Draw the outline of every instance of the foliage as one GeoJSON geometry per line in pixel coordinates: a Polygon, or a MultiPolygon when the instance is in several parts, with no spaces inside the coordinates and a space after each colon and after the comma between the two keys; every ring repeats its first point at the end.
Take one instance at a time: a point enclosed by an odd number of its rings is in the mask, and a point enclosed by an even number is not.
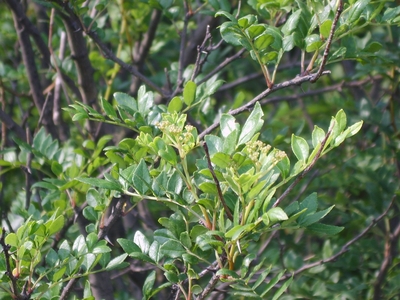
{"type": "Polygon", "coordinates": [[[390,298],[397,294],[400,225],[398,205],[394,199],[399,189],[398,150],[398,50],[400,10],[388,1],[287,1],[184,1],[160,0],[123,2],[91,1],[52,1],[23,3],[7,0],[1,6],[0,38],[6,47],[0,49],[4,61],[0,62],[0,118],[3,123],[0,163],[2,226],[0,241],[4,253],[0,256],[0,292],[2,299],[146,299],[168,297],[175,299],[237,299],[247,297],[258,299],[333,298],[390,298]],[[21,56],[12,49],[15,43],[19,43],[21,56]]]}

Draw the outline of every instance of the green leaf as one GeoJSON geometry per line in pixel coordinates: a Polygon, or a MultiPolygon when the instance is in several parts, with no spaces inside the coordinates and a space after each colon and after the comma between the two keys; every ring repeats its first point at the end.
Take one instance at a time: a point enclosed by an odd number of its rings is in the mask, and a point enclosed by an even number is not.
{"type": "Polygon", "coordinates": [[[19,245],[19,240],[16,234],[15,233],[12,233],[8,234],[5,238],[5,243],[13,247],[18,247],[19,245]]]}
{"type": "Polygon", "coordinates": [[[319,29],[321,35],[326,39],[329,37],[330,32],[332,25],[332,20],[328,19],[321,24],[321,25],[319,29]]]}
{"type": "Polygon", "coordinates": [[[92,188],[91,188],[87,191],[86,196],[86,200],[88,205],[94,208],[95,208],[100,205],[103,204],[103,201],[101,196],[98,191],[92,188]]]}
{"type": "Polygon", "coordinates": [[[346,138],[348,138],[358,133],[361,128],[363,124],[363,121],[360,121],[356,123],[347,128],[348,132],[346,138]]]}
{"type": "Polygon", "coordinates": [[[264,287],[263,288],[263,294],[262,292],[261,296],[263,299],[267,293],[279,282],[280,278],[284,275],[285,271],[286,270],[282,270],[282,271],[275,276],[275,277],[270,280],[268,284],[264,287]]]}
{"type": "Polygon", "coordinates": [[[246,15],[238,20],[238,24],[241,28],[245,29],[251,25],[257,22],[257,17],[254,15],[246,15]]]}
{"type": "Polygon", "coordinates": [[[102,188],[111,190],[122,191],[122,187],[121,186],[118,182],[114,181],[113,182],[102,179],[96,178],[79,177],[75,179],[83,183],[88,184],[92,186],[102,188]]]}
{"type": "Polygon", "coordinates": [[[315,125],[312,134],[312,144],[314,148],[317,147],[318,144],[322,143],[322,142],[325,138],[325,134],[324,130],[319,127],[315,125]]]}
{"type": "Polygon", "coordinates": [[[101,99],[101,105],[107,116],[112,120],[119,120],[118,116],[113,107],[106,99],[102,98],[101,99]]]}
{"type": "Polygon", "coordinates": [[[317,193],[314,192],[305,198],[299,205],[299,209],[300,211],[304,209],[305,208],[307,208],[307,214],[313,213],[317,211],[318,206],[317,193]]]}
{"type": "Polygon", "coordinates": [[[285,36],[287,36],[291,34],[293,32],[298,29],[297,26],[299,22],[301,13],[301,9],[298,9],[298,10],[291,14],[290,16],[285,23],[285,24],[281,29],[285,36]]]}
{"type": "Polygon", "coordinates": [[[237,23],[237,21],[235,17],[231,14],[226,11],[222,10],[220,11],[218,11],[215,15],[215,17],[223,16],[227,18],[231,21],[235,23],[237,23]]]}
{"type": "Polygon", "coordinates": [[[260,50],[265,49],[269,46],[274,42],[274,38],[272,35],[265,33],[256,38],[254,41],[254,45],[257,50],[260,50]]]}
{"type": "Polygon", "coordinates": [[[298,160],[301,161],[306,162],[307,159],[309,155],[309,147],[307,141],[303,138],[292,134],[291,144],[292,150],[298,160]]]}
{"type": "Polygon", "coordinates": [[[355,2],[355,3],[350,9],[348,15],[348,17],[346,21],[348,24],[352,24],[360,19],[360,17],[364,10],[367,6],[369,4],[370,0],[359,0],[355,2]]]}
{"type": "Polygon", "coordinates": [[[288,217],[282,208],[278,207],[274,207],[267,211],[266,214],[268,216],[270,223],[274,224],[275,223],[289,219],[288,218],[288,217]]]}
{"type": "Polygon", "coordinates": [[[225,233],[225,237],[234,241],[235,241],[240,238],[241,234],[252,229],[253,227],[254,229],[254,224],[248,224],[246,225],[237,225],[232,228],[227,232],[225,233]]]}
{"type": "Polygon", "coordinates": [[[176,96],[169,102],[168,107],[168,111],[169,113],[180,112],[182,110],[183,104],[181,98],[178,96],[176,96]]]}
{"type": "Polygon", "coordinates": [[[197,85],[192,81],[188,81],[185,86],[183,92],[183,98],[186,105],[189,106],[194,102],[195,98],[197,85]]]}
{"type": "Polygon", "coordinates": [[[52,235],[56,233],[62,229],[64,225],[65,221],[64,217],[65,216],[61,215],[56,218],[57,219],[51,220],[45,223],[48,233],[48,235],[52,235]]]}
{"type": "Polygon", "coordinates": [[[144,195],[151,187],[152,183],[152,179],[149,172],[148,168],[143,158],[140,162],[139,164],[135,170],[133,176],[132,181],[135,188],[138,192],[139,194],[144,195]]]}
{"type": "Polygon", "coordinates": [[[127,94],[121,92],[117,92],[113,94],[113,95],[117,102],[119,106],[127,108],[127,109],[130,114],[134,114],[138,109],[136,100],[134,98],[127,94]]]}
{"type": "Polygon", "coordinates": [[[321,47],[322,43],[320,36],[317,34],[313,34],[308,36],[305,38],[306,49],[306,52],[314,52],[318,50],[321,47]]]}
{"type": "Polygon", "coordinates": [[[113,269],[125,267],[126,265],[130,265],[128,263],[124,263],[124,261],[128,255],[129,254],[124,253],[124,254],[118,256],[113,259],[107,264],[106,269],[107,270],[111,270],[113,269]]]}
{"type": "Polygon", "coordinates": [[[343,227],[336,226],[330,225],[328,225],[320,223],[315,223],[307,227],[307,229],[319,234],[333,235],[337,234],[343,230],[345,228],[343,227]]]}
{"type": "Polygon", "coordinates": [[[339,133],[343,131],[346,127],[347,123],[347,118],[345,113],[342,108],[341,110],[339,110],[335,117],[335,119],[337,123],[338,127],[338,131],[339,133]]]}
{"type": "Polygon", "coordinates": [[[137,230],[134,236],[134,242],[140,249],[142,253],[147,254],[150,246],[150,244],[148,240],[145,235],[141,232],[137,230]]]}
{"type": "Polygon", "coordinates": [[[264,115],[262,110],[260,104],[257,102],[254,107],[253,111],[252,112],[246,121],[241,131],[239,138],[238,144],[243,144],[247,142],[252,139],[255,134],[260,130],[263,124],[263,121],[262,116],[264,115]]]}
{"type": "Polygon", "coordinates": [[[142,288],[143,294],[145,299],[150,299],[150,297],[147,297],[151,294],[155,281],[156,277],[156,273],[153,269],[152,273],[151,271],[148,276],[147,276],[142,288]]]}
{"type": "Polygon", "coordinates": [[[276,292],[273,297],[272,300],[276,300],[279,299],[279,298],[286,290],[291,283],[293,279],[293,276],[285,282],[276,292]]]}
{"type": "Polygon", "coordinates": [[[332,205],[332,206],[324,210],[317,212],[313,214],[302,215],[298,220],[300,221],[298,222],[301,227],[306,227],[317,222],[321,219],[323,218],[333,209],[334,205],[332,205]]]}
{"type": "Polygon", "coordinates": [[[135,252],[141,252],[141,250],[133,241],[122,238],[118,238],[117,241],[125,252],[128,254],[135,252]]]}
{"type": "Polygon", "coordinates": [[[160,250],[162,253],[164,255],[168,257],[174,258],[178,258],[182,256],[182,254],[186,253],[186,251],[178,241],[174,240],[169,240],[162,245],[161,244],[160,250]]]}
{"type": "Polygon", "coordinates": [[[220,123],[221,135],[225,138],[226,138],[234,131],[240,128],[240,125],[238,124],[233,116],[228,114],[222,114],[221,116],[220,123]]]}

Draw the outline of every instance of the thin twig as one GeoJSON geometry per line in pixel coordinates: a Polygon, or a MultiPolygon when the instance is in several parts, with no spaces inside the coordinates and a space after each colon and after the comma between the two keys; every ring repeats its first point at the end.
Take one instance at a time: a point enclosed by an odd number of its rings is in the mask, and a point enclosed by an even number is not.
{"type": "MultiPolygon", "coordinates": [[[[249,110],[255,105],[255,103],[260,101],[270,94],[281,89],[288,88],[286,87],[301,85],[302,83],[310,81],[316,74],[310,74],[308,75],[295,77],[295,78],[275,85],[271,88],[268,88],[264,91],[254,98],[249,102],[236,109],[230,111],[227,113],[233,116],[249,110]]],[[[220,125],[220,121],[217,121],[199,134],[199,140],[203,139],[205,135],[209,134],[211,132],[220,125]]],[[[330,71],[323,71],[322,75],[330,74],[330,71]]]]}
{"type": "Polygon", "coordinates": [[[196,299],[196,300],[200,300],[204,299],[213,291],[219,280],[220,276],[213,274],[213,275],[206,287],[204,288],[202,292],[196,299]]]}
{"type": "Polygon", "coordinates": [[[214,181],[216,185],[217,190],[219,199],[221,202],[223,206],[227,216],[232,222],[233,220],[233,216],[223,197],[222,191],[220,185],[213,168],[212,165],[209,153],[208,147],[206,142],[203,143],[203,148],[204,148],[208,164],[208,167],[212,175],[214,181]]]}
{"type": "Polygon", "coordinates": [[[195,78],[198,74],[202,66],[206,60],[206,58],[208,55],[209,54],[208,51],[205,51],[205,45],[209,39],[210,41],[212,37],[210,31],[210,27],[208,24],[206,28],[206,33],[203,41],[201,45],[197,47],[197,56],[193,73],[192,74],[191,79],[193,82],[195,78]],[[203,53],[204,53],[206,57],[202,60],[201,61],[201,57],[203,53]]]}
{"type": "Polygon", "coordinates": [[[76,283],[78,278],[77,277],[73,277],[63,289],[61,294],[59,300],[65,300],[69,293],[70,293],[71,289],[75,283],[76,283]]]}
{"type": "Polygon", "coordinates": [[[315,75],[315,76],[309,81],[313,83],[315,82],[319,79],[322,74],[324,69],[327,62],[329,53],[336,27],[337,24],[340,16],[343,10],[343,0],[338,0],[339,4],[336,12],[334,20],[332,24],[330,32],[325,49],[324,51],[322,60],[319,69],[315,75]]]}
{"type": "Polygon", "coordinates": [[[238,52],[232,56],[227,58],[213,70],[205,76],[197,83],[198,85],[206,81],[225,67],[233,61],[241,57],[242,55],[246,50],[245,47],[238,52]]]}
{"type": "Polygon", "coordinates": [[[279,281],[284,281],[293,276],[295,276],[305,271],[314,267],[322,265],[329,262],[335,261],[339,257],[348,251],[350,246],[359,240],[368,233],[371,228],[375,225],[383,218],[387,215],[395,200],[395,195],[391,201],[389,205],[385,211],[371,222],[364,230],[355,237],[349,241],[342,247],[340,251],[328,258],[320,260],[316,262],[305,265],[298,269],[292,273],[288,273],[283,276],[279,281]]]}

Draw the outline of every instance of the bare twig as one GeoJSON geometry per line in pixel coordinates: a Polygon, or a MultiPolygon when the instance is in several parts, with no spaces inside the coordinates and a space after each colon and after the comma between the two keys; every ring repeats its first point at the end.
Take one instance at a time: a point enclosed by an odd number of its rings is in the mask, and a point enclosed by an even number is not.
{"type": "Polygon", "coordinates": [[[198,83],[199,84],[200,84],[206,81],[214,75],[224,68],[233,61],[241,57],[242,55],[246,50],[245,47],[238,52],[232,56],[227,58],[213,70],[201,79],[198,83]]]}
{"type": "Polygon", "coordinates": [[[76,283],[78,278],[77,277],[73,277],[63,289],[59,299],[62,300],[67,299],[67,297],[69,294],[71,290],[71,289],[75,283],[76,283]]]}
{"type": "Polygon", "coordinates": [[[213,168],[212,165],[209,153],[208,147],[206,142],[203,143],[203,147],[205,150],[205,152],[208,164],[208,167],[212,175],[214,182],[215,182],[218,193],[219,200],[220,200],[224,208],[226,214],[228,218],[232,221],[233,221],[233,217],[231,212],[225,201],[223,197],[223,194],[220,185],[213,168]]]}
{"type": "Polygon", "coordinates": [[[212,36],[211,35],[210,30],[210,26],[207,25],[206,30],[206,34],[204,39],[201,45],[197,47],[197,55],[194,70],[191,77],[192,82],[198,74],[208,55],[209,54],[208,51],[205,51],[205,45],[209,39],[211,41],[212,36]],[[205,54],[205,59],[204,57],[201,61],[201,57],[203,53],[205,54]]]}
{"type": "Polygon", "coordinates": [[[91,38],[97,45],[101,50],[104,57],[111,60],[115,62],[119,65],[124,69],[134,76],[138,77],[141,80],[151,88],[158,92],[160,95],[165,96],[164,91],[149,79],[138,71],[134,66],[126,63],[117,57],[115,55],[105,44],[101,41],[96,32],[90,31],[92,32],[86,32],[87,35],[91,37],[91,38]]]}
{"type": "Polygon", "coordinates": [[[386,210],[380,215],[377,218],[373,219],[371,223],[360,233],[355,237],[342,246],[341,250],[327,259],[323,259],[303,266],[292,273],[288,273],[283,276],[279,281],[283,281],[293,276],[295,276],[305,271],[314,267],[318,266],[334,261],[349,250],[349,247],[366,235],[372,227],[376,225],[379,221],[387,215],[395,200],[395,195],[391,201],[386,210]]]}
{"type": "Polygon", "coordinates": [[[337,24],[340,16],[343,10],[343,0],[338,0],[339,4],[333,21],[332,24],[330,32],[326,45],[323,55],[323,56],[319,69],[312,79],[309,81],[313,83],[315,82],[319,79],[322,74],[324,69],[327,62],[330,49],[337,24]]]}
{"type": "Polygon", "coordinates": [[[206,287],[204,288],[202,292],[196,299],[197,300],[202,300],[204,299],[212,292],[219,281],[220,276],[213,274],[213,275],[206,287]]]}
{"type": "Polygon", "coordinates": [[[382,262],[375,280],[374,284],[374,294],[373,299],[376,300],[382,299],[382,293],[381,295],[382,288],[382,284],[383,286],[388,271],[394,258],[396,257],[397,247],[400,235],[400,225],[399,218],[397,215],[394,219],[398,222],[397,225],[393,231],[393,233],[390,232],[390,228],[388,229],[388,233],[386,238],[384,250],[384,258],[382,262]]]}
{"type": "MultiPolygon", "coordinates": [[[[310,81],[316,74],[310,74],[308,75],[295,77],[294,79],[283,82],[275,85],[271,88],[268,88],[264,91],[254,98],[249,102],[236,109],[230,111],[227,113],[234,116],[243,112],[251,109],[255,104],[255,103],[260,101],[270,94],[278,90],[286,88],[290,86],[294,86],[301,85],[302,83],[310,81]]],[[[199,134],[199,140],[203,139],[205,135],[209,134],[211,132],[221,124],[217,121],[199,134]]],[[[324,71],[321,75],[330,74],[330,71],[324,71]]]]}

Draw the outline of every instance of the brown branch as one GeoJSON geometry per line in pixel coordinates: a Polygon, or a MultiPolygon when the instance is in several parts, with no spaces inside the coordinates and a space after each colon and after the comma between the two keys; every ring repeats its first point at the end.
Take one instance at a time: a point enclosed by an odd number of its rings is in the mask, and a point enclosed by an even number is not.
{"type": "Polygon", "coordinates": [[[51,108],[49,105],[46,109],[44,106],[45,100],[43,96],[43,91],[35,61],[35,56],[29,34],[29,29],[25,26],[23,21],[26,17],[20,2],[11,0],[5,0],[12,12],[14,23],[17,33],[23,60],[26,69],[28,80],[35,105],[41,114],[42,112],[45,117],[43,119],[43,123],[48,131],[54,138],[57,134],[54,126],[52,123],[51,112],[51,108]]]}
{"type": "Polygon", "coordinates": [[[117,57],[115,55],[105,44],[101,41],[96,32],[90,31],[92,32],[86,32],[87,35],[95,42],[102,52],[103,56],[107,59],[109,59],[113,61],[119,65],[124,69],[134,76],[138,77],[141,80],[151,88],[156,91],[162,96],[166,96],[165,93],[162,88],[159,87],[149,79],[138,71],[137,68],[132,65],[126,63],[117,57]]]}
{"type": "Polygon", "coordinates": [[[309,81],[313,83],[315,82],[319,79],[322,74],[324,69],[327,62],[330,49],[337,24],[340,16],[343,10],[343,0],[338,0],[339,4],[332,24],[330,32],[325,49],[324,51],[322,60],[319,69],[315,75],[315,76],[309,81]]]}
{"type": "MultiPolygon", "coordinates": [[[[149,27],[143,38],[137,48],[138,48],[134,55],[134,60],[137,65],[139,72],[142,72],[144,64],[149,52],[154,39],[156,35],[156,31],[160,22],[162,14],[162,10],[154,9],[151,15],[149,27]]],[[[135,79],[131,86],[131,92],[136,93],[142,81],[136,76],[135,79]]]]}
{"type": "Polygon", "coordinates": [[[396,257],[397,247],[400,235],[400,225],[399,218],[397,217],[395,218],[398,223],[392,234],[389,229],[388,237],[386,237],[384,253],[384,258],[379,269],[376,279],[373,285],[374,287],[374,294],[373,299],[378,300],[383,298],[381,294],[382,286],[383,285],[388,271],[391,266],[394,257],[396,257]]]}
{"type": "Polygon", "coordinates": [[[63,289],[61,294],[59,300],[63,300],[68,298],[67,297],[69,294],[71,290],[71,289],[75,283],[76,283],[78,278],[77,277],[73,277],[63,289]]]}
{"type": "Polygon", "coordinates": [[[205,76],[197,83],[198,85],[202,83],[207,81],[209,79],[214,75],[224,68],[233,61],[241,57],[242,55],[246,50],[245,47],[238,52],[232,56],[227,58],[213,70],[205,76]]]}
{"type": "MultiPolygon", "coordinates": [[[[249,110],[255,105],[255,103],[260,101],[270,94],[279,90],[286,88],[290,86],[297,86],[302,84],[302,83],[310,81],[316,74],[310,74],[308,75],[295,77],[294,79],[283,82],[275,85],[271,88],[268,88],[264,91],[254,98],[249,102],[236,109],[230,111],[227,113],[233,116],[249,110]]],[[[209,134],[211,132],[220,125],[220,121],[217,121],[199,134],[199,140],[203,139],[205,135],[209,134]]],[[[330,74],[330,71],[323,71],[322,75],[330,74]]]]}
{"type": "Polygon", "coordinates": [[[202,292],[196,299],[197,300],[202,300],[206,298],[214,289],[218,282],[219,282],[220,276],[213,274],[213,275],[206,287],[204,288],[202,292]]]}
{"type": "Polygon", "coordinates": [[[314,166],[317,161],[320,157],[324,149],[326,143],[333,129],[333,125],[327,133],[324,139],[321,143],[321,144],[320,148],[315,156],[309,166],[305,168],[301,174],[300,174],[275,202],[272,207],[277,207],[282,200],[289,194],[289,192],[293,190],[293,189],[304,177],[314,166]]]}
{"type": "Polygon", "coordinates": [[[208,51],[205,51],[205,46],[208,40],[209,41],[210,39],[210,43],[212,37],[210,31],[210,26],[207,25],[206,29],[206,33],[203,41],[201,45],[197,46],[197,55],[195,65],[191,78],[192,81],[195,81],[194,80],[200,71],[201,68],[204,63],[205,62],[208,55],[209,54],[208,51]],[[205,56],[202,60],[201,57],[203,53],[205,53],[205,56]]]}
{"type": "Polygon", "coordinates": [[[2,122],[9,130],[17,135],[17,137],[23,141],[26,141],[25,133],[22,127],[15,123],[11,117],[0,108],[0,119],[2,122]]]}
{"type": "Polygon", "coordinates": [[[112,212],[110,216],[108,217],[103,226],[103,227],[99,228],[98,237],[99,241],[101,239],[105,239],[110,229],[117,220],[124,216],[124,207],[126,202],[128,201],[128,197],[121,197],[118,201],[116,205],[112,208],[112,212]]]}
{"type": "Polygon", "coordinates": [[[364,230],[355,237],[342,246],[341,250],[327,259],[323,259],[303,266],[292,273],[288,273],[283,276],[279,281],[284,281],[293,276],[295,276],[309,269],[334,261],[349,250],[349,247],[366,235],[372,227],[378,223],[381,219],[385,217],[388,213],[395,200],[395,195],[391,201],[389,205],[385,211],[371,222],[364,230]]]}
{"type": "Polygon", "coordinates": [[[206,142],[203,143],[203,148],[204,148],[208,164],[208,167],[212,175],[214,181],[216,185],[217,190],[219,199],[221,202],[224,208],[226,214],[228,218],[232,221],[233,221],[233,217],[231,212],[224,199],[220,185],[213,168],[210,157],[208,147],[206,142]]]}

